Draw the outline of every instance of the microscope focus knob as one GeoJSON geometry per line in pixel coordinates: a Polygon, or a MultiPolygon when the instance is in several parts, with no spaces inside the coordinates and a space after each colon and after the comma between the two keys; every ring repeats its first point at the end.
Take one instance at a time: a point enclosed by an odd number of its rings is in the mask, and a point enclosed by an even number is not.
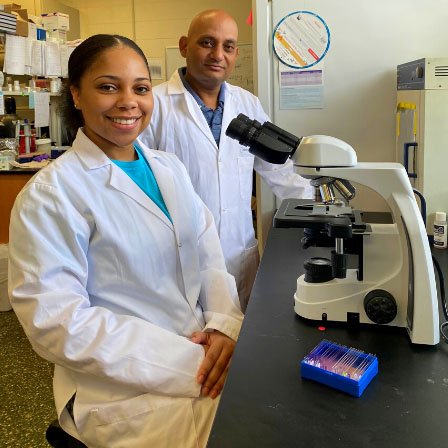
{"type": "Polygon", "coordinates": [[[397,305],[393,296],[385,290],[377,289],[367,294],[364,300],[364,308],[369,319],[378,324],[386,324],[391,322],[397,315],[397,305]]]}
{"type": "Polygon", "coordinates": [[[305,282],[310,283],[321,283],[329,281],[333,279],[331,262],[329,259],[322,257],[312,257],[314,258],[307,259],[304,264],[305,272],[305,282]]]}

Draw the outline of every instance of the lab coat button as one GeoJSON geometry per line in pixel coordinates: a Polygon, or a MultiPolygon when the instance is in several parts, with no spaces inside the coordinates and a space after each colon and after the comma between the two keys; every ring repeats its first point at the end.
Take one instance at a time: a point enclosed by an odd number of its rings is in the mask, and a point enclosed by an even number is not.
{"type": "Polygon", "coordinates": [[[179,241],[178,246],[179,248],[183,246],[182,245],[179,241]]]}

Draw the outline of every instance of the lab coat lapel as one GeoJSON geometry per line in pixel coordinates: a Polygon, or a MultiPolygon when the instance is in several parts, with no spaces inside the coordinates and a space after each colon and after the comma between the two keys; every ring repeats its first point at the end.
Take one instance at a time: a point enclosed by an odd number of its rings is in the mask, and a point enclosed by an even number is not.
{"type": "Polygon", "coordinates": [[[222,124],[220,138],[220,153],[222,153],[228,145],[227,146],[228,141],[230,144],[230,137],[226,136],[226,131],[230,123],[237,115],[237,110],[233,102],[234,100],[231,90],[226,85],[225,95],[224,112],[223,110],[222,124]]]}
{"type": "MultiPolygon", "coordinates": [[[[164,213],[125,172],[112,162],[97,145],[96,145],[84,134],[83,129],[79,129],[72,148],[78,155],[85,167],[90,170],[106,167],[110,167],[110,175],[109,186],[128,196],[137,202],[146,209],[155,215],[173,230],[173,225],[164,213]]],[[[145,157],[150,158],[150,154],[146,154],[145,157]]]]}
{"type": "Polygon", "coordinates": [[[201,110],[196,101],[193,97],[187,90],[184,86],[177,70],[173,75],[170,80],[171,85],[169,90],[169,94],[182,94],[189,114],[192,118],[196,125],[217,151],[218,148],[209,127],[205,118],[201,110]]]}
{"type": "Polygon", "coordinates": [[[172,172],[160,162],[156,156],[150,156],[145,152],[146,157],[155,177],[164,201],[172,220],[172,224],[176,237],[177,242],[179,243],[179,229],[178,208],[175,185],[172,172]]]}
{"type": "Polygon", "coordinates": [[[196,101],[189,92],[185,90],[184,96],[187,106],[189,112],[198,127],[203,133],[213,146],[218,150],[218,148],[209,127],[205,118],[199,106],[196,101]]]}
{"type": "Polygon", "coordinates": [[[163,212],[126,173],[113,163],[111,161],[111,167],[110,186],[133,199],[150,212],[154,214],[173,230],[173,225],[163,212]]]}

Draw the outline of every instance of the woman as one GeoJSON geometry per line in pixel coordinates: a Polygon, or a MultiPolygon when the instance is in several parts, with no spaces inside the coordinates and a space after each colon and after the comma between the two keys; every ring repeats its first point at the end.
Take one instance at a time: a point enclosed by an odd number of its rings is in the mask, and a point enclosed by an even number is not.
{"type": "Polygon", "coordinates": [[[10,237],[10,297],[15,311],[37,353],[55,364],[54,393],[60,424],[69,433],[91,447],[190,447],[205,446],[220,394],[242,320],[234,279],[227,272],[211,214],[195,194],[184,167],[174,156],[135,145],[135,140],[149,123],[153,106],[149,69],[144,55],[135,43],[121,36],[95,35],[75,49],[69,60],[69,78],[63,94],[66,102],[65,115],[72,129],[78,129],[72,149],[37,174],[19,194],[11,214],[10,237]]]}

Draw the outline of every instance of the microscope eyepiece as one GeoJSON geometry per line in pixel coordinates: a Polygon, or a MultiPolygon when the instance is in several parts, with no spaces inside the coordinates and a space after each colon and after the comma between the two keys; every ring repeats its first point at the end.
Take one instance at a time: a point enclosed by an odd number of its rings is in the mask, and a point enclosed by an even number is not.
{"type": "Polygon", "coordinates": [[[256,120],[251,120],[243,114],[239,114],[236,118],[232,120],[228,127],[226,131],[226,135],[233,139],[238,140],[239,143],[244,146],[250,146],[252,140],[257,130],[261,128],[261,124],[256,120]]]}
{"type": "Polygon", "coordinates": [[[233,139],[237,140],[241,145],[249,147],[249,152],[265,161],[275,164],[282,164],[286,162],[288,158],[292,156],[300,143],[301,139],[276,126],[269,122],[262,124],[256,120],[252,120],[243,114],[239,114],[236,118],[231,121],[226,131],[226,135],[233,139]]]}

